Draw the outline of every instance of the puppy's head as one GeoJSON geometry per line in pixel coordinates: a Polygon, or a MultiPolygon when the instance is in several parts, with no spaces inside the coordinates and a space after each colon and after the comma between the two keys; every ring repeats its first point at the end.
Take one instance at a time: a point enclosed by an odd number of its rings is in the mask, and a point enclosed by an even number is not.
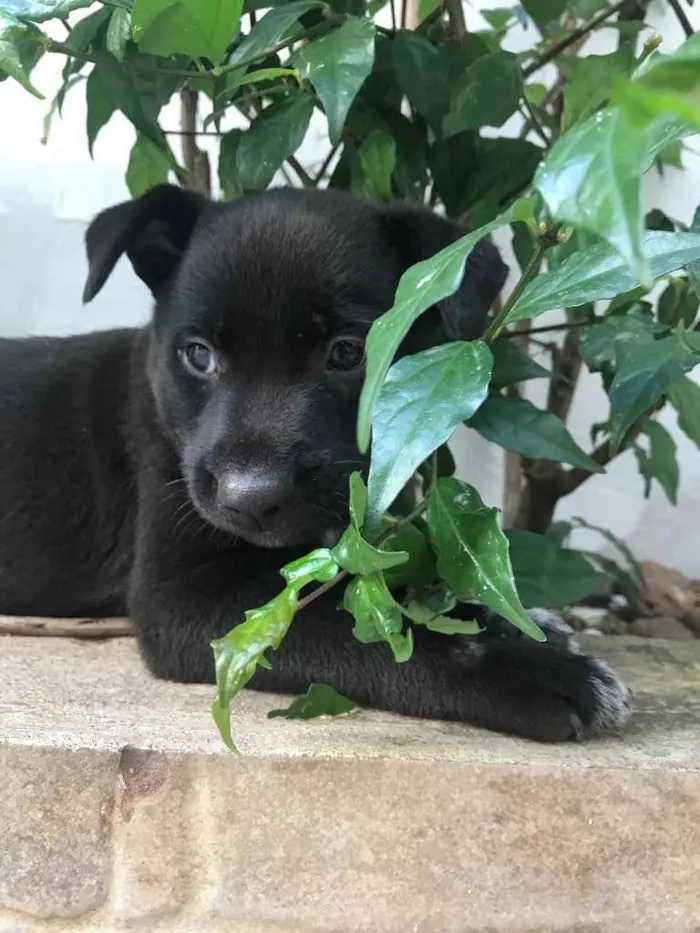
{"type": "MultiPolygon", "coordinates": [[[[193,504],[208,522],[263,547],[318,543],[346,524],[348,474],[367,467],[355,444],[356,413],[364,372],[364,342],[373,321],[391,306],[400,275],[412,264],[432,255],[465,233],[461,228],[418,207],[376,205],[339,192],[277,190],[217,204],[178,188],[165,186],[99,214],[86,233],[89,273],[84,296],[88,302],[101,288],[123,252],[156,298],[149,358],[149,378],[162,427],[175,445],[193,504]]],[[[472,252],[460,291],[419,319],[400,350],[405,355],[452,338],[471,339],[480,335],[488,308],[503,284],[506,270],[493,246],[484,241],[472,252]]]]}

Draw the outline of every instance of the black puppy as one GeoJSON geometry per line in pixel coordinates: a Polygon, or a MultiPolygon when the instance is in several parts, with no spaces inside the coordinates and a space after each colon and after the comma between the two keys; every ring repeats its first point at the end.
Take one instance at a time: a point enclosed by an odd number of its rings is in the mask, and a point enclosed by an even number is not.
{"type": "MultiPolygon", "coordinates": [[[[408,266],[435,253],[464,233],[459,227],[417,207],[374,205],[340,193],[279,190],[220,204],[168,185],[99,214],[87,232],[89,271],[84,297],[87,302],[101,289],[122,253],[156,298],[150,327],[68,338],[0,341],[0,611],[13,614],[76,616],[130,613],[147,665],[159,677],[183,681],[213,681],[211,641],[280,589],[279,566],[337,533],[346,523],[348,475],[367,465],[355,447],[356,410],[363,377],[363,342],[373,320],[390,306],[399,278],[408,266]]],[[[410,715],[466,721],[539,740],[562,740],[618,726],[627,716],[627,690],[603,663],[572,652],[515,638],[468,642],[418,629],[412,661],[396,665],[386,645],[363,646],[351,635],[351,619],[335,611],[340,595],[332,592],[300,613],[269,671],[259,671],[251,685],[259,689],[299,693],[313,681],[330,684],[359,703],[410,715]]],[[[484,241],[471,255],[460,291],[418,321],[401,351],[410,353],[447,339],[479,336],[487,310],[504,282],[505,270],[494,247],[484,241]]]]}

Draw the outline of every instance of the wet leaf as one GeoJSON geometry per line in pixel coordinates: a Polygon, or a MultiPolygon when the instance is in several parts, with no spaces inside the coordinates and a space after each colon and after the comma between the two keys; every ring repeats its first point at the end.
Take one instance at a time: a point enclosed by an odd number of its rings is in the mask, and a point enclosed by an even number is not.
{"type": "Polygon", "coordinates": [[[640,472],[645,481],[645,498],[649,497],[652,480],[656,480],[662,488],[671,504],[676,506],[679,481],[679,468],[676,456],[676,446],[675,442],[667,430],[657,421],[648,420],[642,430],[642,434],[646,435],[649,441],[649,450],[644,450],[637,442],[634,446],[634,450],[640,472]]]}
{"type": "Polygon", "coordinates": [[[429,494],[427,520],[438,553],[438,569],[442,577],[457,595],[466,599],[476,599],[511,622],[526,634],[538,641],[545,641],[545,636],[528,615],[521,603],[516,590],[508,549],[508,541],[498,525],[496,509],[486,508],[473,487],[452,478],[442,478],[429,494]]]}
{"type": "Polygon", "coordinates": [[[314,107],[312,95],[301,92],[297,92],[268,106],[252,123],[238,143],[236,161],[240,181],[246,191],[261,190],[268,186],[284,161],[298,149],[305,137],[314,107]]]}
{"type": "Polygon", "coordinates": [[[507,450],[532,458],[549,460],[568,464],[598,473],[605,471],[578,446],[561,420],[550,412],[538,409],[528,399],[494,396],[490,397],[468,423],[470,427],[479,432],[483,437],[507,450]]]}
{"type": "MultiPolygon", "coordinates": [[[[605,243],[599,243],[571,256],[553,271],[540,274],[525,289],[508,316],[508,323],[521,319],[535,317],[545,311],[557,308],[576,307],[590,301],[612,298],[637,286],[637,279],[617,252],[605,243]]],[[[643,234],[642,248],[653,278],[658,278],[685,267],[691,262],[700,260],[700,233],[648,231],[643,234]]]]}
{"type": "Polygon", "coordinates": [[[167,182],[172,165],[171,159],[158,147],[145,137],[138,135],[136,141],[132,148],[126,174],[126,182],[132,197],[138,197],[150,188],[167,182]]]}
{"type": "Polygon", "coordinates": [[[311,82],[323,106],[328,122],[330,144],[339,142],[348,112],[359,90],[372,69],[374,61],[374,25],[369,19],[349,17],[343,25],[326,35],[307,44],[293,58],[293,62],[305,78],[311,82]]]}
{"type": "Polygon", "coordinates": [[[342,568],[353,574],[367,574],[388,569],[406,563],[409,558],[408,552],[397,550],[383,550],[371,544],[363,538],[363,528],[367,506],[367,490],[360,474],[356,472],[350,476],[350,524],[335,547],[332,551],[334,558],[342,568]]]}
{"type": "Polygon", "coordinates": [[[552,375],[550,371],[543,367],[517,346],[515,340],[507,338],[502,338],[495,341],[491,346],[493,357],[493,368],[492,385],[496,388],[537,378],[546,378],[552,375]]]}
{"type": "Polygon", "coordinates": [[[353,633],[356,639],[364,644],[387,642],[397,662],[404,662],[410,659],[413,649],[413,637],[410,628],[405,635],[403,629],[403,618],[401,608],[391,595],[381,573],[379,572],[353,578],[346,588],[344,596],[344,607],[355,619],[353,633]]]}
{"type": "Polygon", "coordinates": [[[372,459],[368,485],[369,493],[368,530],[376,529],[383,513],[388,509],[421,463],[435,450],[448,440],[458,424],[472,416],[486,398],[491,375],[492,357],[488,346],[481,341],[456,341],[401,359],[392,366],[376,401],[372,421],[372,459]]]}
{"type": "Polygon", "coordinates": [[[667,393],[668,400],[677,412],[679,428],[700,448],[700,386],[690,378],[686,377],[671,386],[667,393]]]}

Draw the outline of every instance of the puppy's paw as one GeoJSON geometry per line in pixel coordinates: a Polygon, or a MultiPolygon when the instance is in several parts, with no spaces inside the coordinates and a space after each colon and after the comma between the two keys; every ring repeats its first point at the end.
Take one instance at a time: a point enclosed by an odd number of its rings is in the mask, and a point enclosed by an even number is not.
{"type": "Polygon", "coordinates": [[[628,689],[615,672],[603,661],[548,644],[542,645],[518,639],[486,639],[480,642],[478,637],[454,647],[454,658],[462,669],[461,679],[472,696],[472,711],[464,718],[498,731],[547,742],[584,739],[607,732],[620,730],[630,716],[630,697],[628,689]]]}

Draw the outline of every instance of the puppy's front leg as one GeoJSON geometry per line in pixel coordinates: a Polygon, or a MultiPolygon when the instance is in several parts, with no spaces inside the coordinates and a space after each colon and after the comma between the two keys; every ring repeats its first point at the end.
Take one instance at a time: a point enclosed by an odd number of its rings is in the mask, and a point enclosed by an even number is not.
{"type": "MultiPolygon", "coordinates": [[[[272,671],[260,669],[249,686],[259,690],[300,693],[313,681],[328,684],[361,705],[412,716],[468,722],[494,730],[544,741],[566,740],[620,726],[627,714],[627,691],[615,675],[602,662],[552,646],[535,644],[523,639],[463,639],[416,628],[414,657],[407,663],[396,664],[386,644],[362,645],[352,635],[352,618],[336,609],[341,596],[340,586],[301,610],[279,650],[271,653],[272,671]]],[[[191,550],[171,538],[156,552],[142,550],[137,556],[131,595],[131,608],[144,658],[155,675],[178,681],[214,682],[214,667],[210,641],[226,633],[248,609],[262,604],[280,590],[279,553],[257,550],[243,543],[222,552],[215,544],[191,550]]]]}

